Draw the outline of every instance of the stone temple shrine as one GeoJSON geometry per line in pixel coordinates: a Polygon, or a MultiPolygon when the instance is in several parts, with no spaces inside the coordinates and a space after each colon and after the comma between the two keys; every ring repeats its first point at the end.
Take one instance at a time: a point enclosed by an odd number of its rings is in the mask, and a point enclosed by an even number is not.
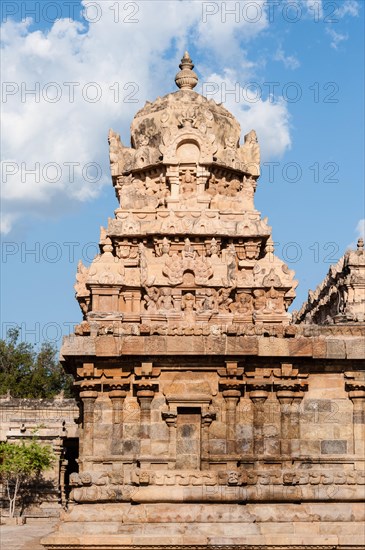
{"type": "Polygon", "coordinates": [[[247,127],[242,142],[240,124],[225,108],[193,91],[198,79],[189,55],[185,53],[175,80],[178,90],[147,104],[135,115],[131,127],[131,147],[124,146],[116,132],[109,132],[111,173],[119,205],[106,227],[101,229],[100,253],[88,268],[79,263],[75,290],[84,317],[74,335],[65,338],[61,353],[64,368],[74,376],[80,408],[78,472],[72,473],[70,502],[55,532],[42,542],[47,550],[207,549],[364,549],[365,443],[365,367],[364,362],[365,254],[361,239],[356,250],[347,252],[298,313],[288,314],[297,284],[293,272],[275,254],[270,225],[255,208],[254,197],[260,174],[260,149],[255,131],[247,127]]]}

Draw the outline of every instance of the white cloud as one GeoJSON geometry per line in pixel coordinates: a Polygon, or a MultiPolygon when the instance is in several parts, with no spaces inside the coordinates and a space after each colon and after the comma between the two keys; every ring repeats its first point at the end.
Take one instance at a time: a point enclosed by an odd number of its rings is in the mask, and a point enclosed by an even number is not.
{"type": "Polygon", "coordinates": [[[254,2],[238,2],[234,1],[222,2],[196,2],[200,5],[201,13],[201,17],[196,38],[196,42],[199,47],[203,47],[208,49],[214,57],[214,61],[226,61],[231,60],[236,56],[235,62],[236,66],[241,63],[241,59],[245,64],[245,59],[242,59],[242,51],[240,51],[240,43],[244,43],[255,37],[259,33],[268,27],[267,8],[268,5],[266,0],[257,0],[254,2]]]}
{"type": "Polygon", "coordinates": [[[0,226],[0,232],[4,234],[4,235],[8,234],[11,230],[13,223],[16,220],[13,216],[6,214],[1,213],[0,226]]]}
{"type": "Polygon", "coordinates": [[[358,1],[354,0],[342,0],[339,4],[336,10],[336,16],[340,18],[342,18],[346,16],[347,15],[354,17],[358,17],[360,9],[360,6],[358,1]]]}
{"type": "MultiPolygon", "coordinates": [[[[333,25],[340,22],[344,18],[348,16],[351,17],[358,17],[360,8],[360,6],[357,0],[341,0],[343,1],[336,4],[336,9],[330,14],[332,15],[327,14],[328,19],[327,20],[328,25],[326,26],[325,31],[331,38],[330,46],[337,51],[339,46],[342,42],[349,40],[349,34],[341,32],[333,27],[333,25]]],[[[331,2],[329,5],[331,10],[331,2]]],[[[326,21],[326,17],[324,20],[326,21]]]]}
{"type": "Polygon", "coordinates": [[[365,219],[361,219],[358,223],[356,229],[358,239],[359,238],[361,237],[361,238],[365,239],[365,219]]]}
{"type": "Polygon", "coordinates": [[[293,70],[298,68],[300,67],[300,63],[298,59],[294,56],[292,55],[286,56],[284,50],[280,46],[275,53],[274,56],[274,60],[283,62],[285,67],[293,70]]]}
{"type": "MultiPolygon", "coordinates": [[[[129,11],[116,13],[114,0],[98,0],[101,16],[100,20],[88,26],[68,19],[57,20],[48,31],[32,30],[30,18],[20,23],[9,21],[2,26],[3,56],[4,64],[2,73],[6,96],[2,105],[3,165],[2,170],[3,232],[9,232],[20,216],[50,218],[68,211],[70,204],[96,197],[104,184],[110,183],[107,136],[110,127],[120,132],[125,142],[129,140],[129,126],[132,118],[145,102],[175,89],[173,80],[181,54],[191,39],[203,60],[219,73],[231,63],[245,76],[253,67],[242,48],[242,41],[251,39],[268,27],[263,0],[257,4],[263,7],[261,16],[253,23],[254,14],[248,14],[251,22],[242,17],[238,23],[228,15],[225,24],[219,12],[203,23],[202,3],[191,0],[176,2],[159,1],[138,3],[139,11],[133,14],[129,11]],[[207,59],[207,52],[213,53],[212,59],[207,59]],[[95,94],[102,96],[94,103],[95,94]]],[[[281,155],[290,144],[287,110],[284,105],[261,101],[237,110],[243,128],[257,127],[263,148],[273,154],[281,155]]],[[[195,59],[204,77],[204,64],[195,59]]]]}
{"type": "Polygon", "coordinates": [[[356,240],[352,241],[347,247],[346,250],[356,250],[357,246],[357,242],[359,238],[361,238],[365,240],[365,218],[359,220],[354,231],[356,235],[356,240]]]}
{"type": "Polygon", "coordinates": [[[273,96],[262,100],[260,88],[252,89],[250,93],[248,88],[240,86],[238,76],[235,71],[226,69],[222,75],[214,73],[207,78],[207,82],[216,83],[219,94],[206,95],[219,103],[223,101],[226,108],[233,113],[241,125],[242,137],[253,128],[257,133],[261,148],[261,158],[266,161],[282,156],[291,146],[289,115],[287,105],[284,100],[274,101],[273,96]],[[226,91],[235,91],[235,93],[227,93],[226,91]]]}
{"type": "Polygon", "coordinates": [[[343,34],[334,30],[332,27],[326,27],[326,32],[331,38],[331,47],[337,50],[340,43],[344,41],[348,40],[349,36],[347,34],[343,34]]]}
{"type": "Polygon", "coordinates": [[[347,16],[356,17],[359,15],[360,7],[358,0],[339,0],[336,2],[325,2],[322,0],[300,0],[296,2],[292,2],[292,0],[284,0],[288,3],[298,4],[300,2],[307,11],[307,16],[315,20],[322,19],[326,22],[335,22],[347,16]]]}

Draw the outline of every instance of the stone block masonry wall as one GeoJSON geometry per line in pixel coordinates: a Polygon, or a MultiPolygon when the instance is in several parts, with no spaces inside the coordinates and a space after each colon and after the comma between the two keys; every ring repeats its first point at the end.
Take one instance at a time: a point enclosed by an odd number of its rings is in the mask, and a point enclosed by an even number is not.
{"type": "MultiPolygon", "coordinates": [[[[51,446],[56,458],[52,468],[44,472],[41,484],[35,484],[28,498],[26,507],[22,514],[29,517],[43,517],[58,516],[66,504],[68,492],[68,480],[70,469],[74,471],[77,466],[78,446],[77,419],[79,415],[79,410],[74,399],[57,398],[53,399],[22,399],[4,395],[0,400],[0,441],[16,442],[28,441],[35,436],[39,442],[51,446]]],[[[8,505],[4,487],[1,487],[1,505],[4,515],[8,505]]]]}

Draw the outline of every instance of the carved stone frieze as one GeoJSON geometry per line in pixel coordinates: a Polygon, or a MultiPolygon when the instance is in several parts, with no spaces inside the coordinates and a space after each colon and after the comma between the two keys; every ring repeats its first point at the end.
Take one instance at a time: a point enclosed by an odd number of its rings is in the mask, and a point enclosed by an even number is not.
{"type": "Polygon", "coordinates": [[[92,263],[88,271],[87,284],[108,284],[113,285],[115,284],[120,285],[124,283],[125,268],[122,260],[113,255],[113,247],[110,242],[102,247],[103,251],[101,255],[97,256],[92,263]]]}
{"type": "Polygon", "coordinates": [[[338,262],[335,266],[331,266],[327,276],[314,292],[309,290],[308,300],[297,313],[295,311],[295,322],[309,324],[338,324],[358,322],[363,323],[365,320],[365,259],[364,242],[362,238],[358,238],[357,251],[352,250],[348,251],[338,262]]]}
{"type": "MultiPolygon", "coordinates": [[[[191,496],[194,500],[198,500],[199,493],[194,493],[193,488],[200,488],[200,498],[206,502],[221,501],[224,493],[227,500],[238,501],[243,498],[255,500],[259,499],[274,500],[280,498],[283,502],[295,500],[330,500],[352,494],[360,496],[365,484],[364,470],[346,472],[339,470],[324,472],[320,470],[314,470],[309,472],[297,470],[273,470],[269,472],[265,471],[244,470],[240,469],[235,470],[210,471],[162,470],[157,471],[136,469],[128,474],[127,484],[123,484],[123,474],[116,473],[94,476],[89,473],[73,474],[71,484],[75,487],[72,491],[71,497],[74,502],[123,502],[155,501],[156,497],[152,489],[156,487],[183,487],[192,489],[191,496]],[[230,491],[230,487],[240,487],[247,490],[230,491]],[[141,491],[142,486],[151,488],[150,493],[141,491]],[[218,490],[208,490],[214,487],[218,490]],[[202,488],[208,489],[202,492],[202,488]]],[[[183,500],[183,494],[177,494],[175,498],[172,493],[172,500],[183,500]]],[[[171,499],[166,495],[167,501],[171,499]]]]}

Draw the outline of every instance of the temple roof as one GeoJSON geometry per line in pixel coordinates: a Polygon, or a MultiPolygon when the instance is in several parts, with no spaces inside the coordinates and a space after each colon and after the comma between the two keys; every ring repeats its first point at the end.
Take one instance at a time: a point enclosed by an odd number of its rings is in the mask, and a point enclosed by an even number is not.
{"type": "Polygon", "coordinates": [[[172,127],[191,127],[198,130],[202,133],[206,133],[215,138],[215,159],[224,158],[227,147],[238,148],[241,131],[239,123],[229,111],[222,105],[192,90],[198,81],[189,55],[186,51],[180,65],[182,69],[176,76],[175,81],[179,90],[158,98],[152,102],[146,102],[145,106],[136,114],[131,126],[131,146],[137,148],[146,143],[146,135],[149,139],[149,145],[158,148],[166,139],[172,127]]]}

